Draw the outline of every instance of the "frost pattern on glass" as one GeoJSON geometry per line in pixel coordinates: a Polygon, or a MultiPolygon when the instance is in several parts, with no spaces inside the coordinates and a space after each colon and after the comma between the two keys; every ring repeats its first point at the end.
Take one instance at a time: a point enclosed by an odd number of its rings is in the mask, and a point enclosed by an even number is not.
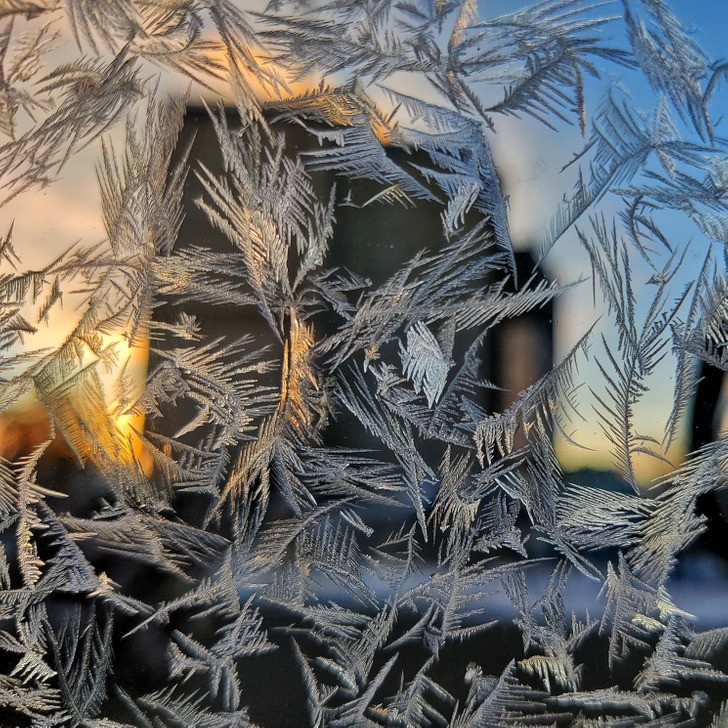
{"type": "Polygon", "coordinates": [[[703,389],[728,369],[726,243],[725,63],[710,57],[666,0],[512,2],[503,16],[475,0],[273,0],[267,5],[224,0],[5,0],[0,4],[1,402],[0,519],[0,724],[11,726],[568,726],[723,726],[728,718],[728,624],[705,627],[672,592],[682,556],[710,530],[703,505],[725,488],[728,442],[720,431],[696,437],[702,403],[713,418],[717,394],[703,389]],[[547,183],[564,189],[534,245],[541,267],[524,270],[513,232],[518,225],[504,137],[569,148],[547,183]],[[45,205],[47,190],[72,189],[84,158],[96,174],[90,198],[104,233],[69,236],[58,256],[28,235],[25,219],[64,212],[45,205]],[[587,288],[594,313],[544,371],[534,363],[515,392],[516,370],[544,355],[554,305],[587,288]],[[607,459],[615,481],[573,482],[564,453],[577,449],[607,459]],[[643,429],[658,390],[671,399],[657,433],[643,429]],[[558,254],[587,262],[575,275],[543,275],[558,254]],[[53,340],[54,328],[71,307],[74,324],[53,340]],[[21,427],[25,410],[36,412],[37,424],[21,427]]]}

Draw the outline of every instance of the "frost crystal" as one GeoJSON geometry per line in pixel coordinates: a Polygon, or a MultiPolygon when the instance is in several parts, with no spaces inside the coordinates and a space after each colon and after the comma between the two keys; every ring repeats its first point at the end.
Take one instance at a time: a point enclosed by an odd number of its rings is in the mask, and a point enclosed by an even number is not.
{"type": "Polygon", "coordinates": [[[718,398],[728,364],[726,258],[726,139],[721,135],[726,69],[667,0],[518,2],[501,16],[478,0],[269,0],[0,0],[0,443],[0,724],[10,726],[509,726],[720,726],[728,714],[728,630],[690,590],[690,564],[707,565],[716,589],[725,589],[725,547],[710,538],[725,524],[728,441],[720,430],[718,398]],[[543,152],[530,178],[516,176],[531,148],[543,152]]]}

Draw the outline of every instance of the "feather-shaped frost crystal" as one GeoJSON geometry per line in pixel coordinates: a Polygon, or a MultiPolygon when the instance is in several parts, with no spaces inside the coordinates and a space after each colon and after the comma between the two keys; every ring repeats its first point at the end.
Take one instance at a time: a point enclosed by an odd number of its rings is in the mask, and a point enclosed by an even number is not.
{"type": "Polygon", "coordinates": [[[720,726],[728,713],[725,379],[727,353],[725,60],[721,57],[726,11],[718,1],[691,8],[669,0],[490,2],[473,0],[269,0],[3,0],[0,12],[0,724],[11,726],[377,726],[393,728],[551,726],[720,726]]]}

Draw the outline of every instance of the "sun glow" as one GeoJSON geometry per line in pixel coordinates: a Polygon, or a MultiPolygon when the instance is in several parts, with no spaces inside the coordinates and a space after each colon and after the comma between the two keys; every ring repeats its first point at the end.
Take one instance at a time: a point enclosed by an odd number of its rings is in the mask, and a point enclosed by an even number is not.
{"type": "Polygon", "coordinates": [[[122,334],[104,335],[105,350],[111,350],[115,359],[114,363],[107,365],[101,376],[106,394],[109,417],[113,425],[115,438],[120,445],[114,454],[119,463],[131,465],[137,463],[146,475],[150,475],[153,467],[152,459],[145,447],[142,435],[145,423],[145,414],[135,406],[139,397],[144,390],[149,357],[149,338],[138,339],[131,347],[127,338],[122,334]]]}
{"type": "Polygon", "coordinates": [[[103,359],[84,361],[60,388],[62,395],[56,393],[36,395],[32,387],[9,408],[0,415],[0,455],[8,461],[26,455],[43,442],[53,439],[54,445],[50,452],[61,457],[73,456],[101,467],[103,461],[138,468],[149,477],[153,468],[152,459],[145,447],[143,437],[145,415],[135,407],[135,402],[143,391],[149,355],[148,340],[136,343],[132,348],[121,334],[103,336],[103,359]],[[60,418],[77,433],[94,432],[94,442],[87,438],[72,444],[62,441],[54,424],[54,418],[60,418]],[[99,411],[90,411],[84,405],[93,382],[101,385],[98,390],[103,398],[99,411]]]}

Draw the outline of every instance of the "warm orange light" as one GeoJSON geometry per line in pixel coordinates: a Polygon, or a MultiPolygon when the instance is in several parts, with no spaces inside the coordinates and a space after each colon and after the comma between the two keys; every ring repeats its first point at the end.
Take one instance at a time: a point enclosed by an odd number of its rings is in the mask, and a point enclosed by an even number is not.
{"type": "Polygon", "coordinates": [[[233,68],[229,53],[223,45],[216,49],[208,52],[208,57],[215,66],[225,69],[230,82],[222,89],[223,95],[229,95],[232,89],[240,83],[255,96],[258,102],[262,104],[312,92],[316,89],[318,84],[309,79],[298,79],[285,69],[278,65],[273,57],[260,51],[248,50],[244,59],[237,58],[233,68]]]}
{"type": "Polygon", "coordinates": [[[65,425],[75,433],[91,430],[95,442],[77,442],[74,447],[69,446],[51,422],[52,416],[47,405],[40,401],[30,389],[10,407],[0,414],[0,456],[11,462],[28,454],[40,444],[55,437],[53,446],[46,451],[46,457],[55,456],[65,458],[79,456],[100,467],[106,462],[111,461],[123,466],[138,467],[148,477],[154,468],[152,458],[146,450],[142,436],[145,415],[130,411],[134,400],[143,391],[149,353],[148,342],[130,347],[122,335],[104,336],[104,350],[109,353],[109,361],[96,363],[106,405],[106,416],[91,420],[81,412],[83,395],[79,385],[61,385],[63,391],[62,410],[57,410],[55,416],[66,420],[65,425]]]}
{"type": "MultiPolygon", "coordinates": [[[[581,448],[569,442],[563,436],[556,434],[555,447],[558,459],[563,469],[567,471],[586,469],[614,470],[614,461],[603,434],[595,432],[591,435],[585,427],[573,435],[581,448]]],[[[662,453],[666,460],[662,460],[640,452],[633,453],[633,466],[638,485],[645,489],[654,480],[670,472],[682,462],[685,456],[685,448],[683,440],[675,441],[667,453],[662,453]]]]}
{"type": "Polygon", "coordinates": [[[290,420],[301,432],[312,425],[312,414],[304,396],[304,389],[314,391],[318,390],[318,381],[314,370],[311,365],[310,354],[314,344],[313,327],[299,320],[295,312],[292,312],[290,335],[285,345],[284,351],[280,409],[282,413],[288,412],[290,420]]]}
{"type": "Polygon", "coordinates": [[[115,429],[115,438],[119,443],[119,448],[114,457],[122,464],[132,465],[137,462],[145,474],[149,476],[153,469],[153,461],[145,446],[142,436],[145,422],[145,414],[132,411],[133,404],[144,390],[149,356],[149,339],[137,339],[133,347],[121,333],[115,335],[104,335],[105,348],[113,350],[116,363],[109,367],[102,377],[106,393],[109,415],[115,429]]]}

